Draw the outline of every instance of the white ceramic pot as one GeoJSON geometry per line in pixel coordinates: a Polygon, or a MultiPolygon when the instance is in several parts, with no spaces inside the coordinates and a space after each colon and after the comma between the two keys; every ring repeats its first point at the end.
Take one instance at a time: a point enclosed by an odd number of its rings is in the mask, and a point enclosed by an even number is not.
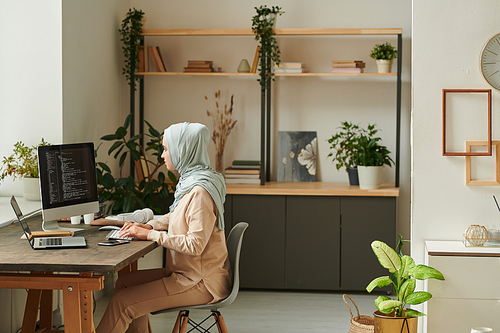
{"type": "Polygon", "coordinates": [[[40,192],[39,178],[36,178],[26,177],[24,178],[23,179],[23,195],[24,199],[32,201],[41,201],[40,192]]]}
{"type": "Polygon", "coordinates": [[[358,171],[359,183],[360,189],[379,189],[381,186],[381,182],[382,176],[383,166],[358,166],[358,171]]]}
{"type": "Polygon", "coordinates": [[[389,60],[381,59],[380,60],[376,60],[378,71],[378,73],[391,73],[392,61],[393,60],[389,60]]]}

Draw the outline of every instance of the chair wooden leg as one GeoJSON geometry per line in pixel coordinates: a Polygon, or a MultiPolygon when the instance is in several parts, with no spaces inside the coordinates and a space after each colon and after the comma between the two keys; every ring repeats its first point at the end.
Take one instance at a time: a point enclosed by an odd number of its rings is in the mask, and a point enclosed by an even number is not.
{"type": "Polygon", "coordinates": [[[187,326],[189,321],[189,312],[185,310],[182,316],[182,320],[181,327],[179,333],[186,333],[187,326]]]}
{"type": "Polygon", "coordinates": [[[228,331],[224,320],[222,314],[218,311],[214,312],[213,313],[215,321],[216,319],[217,326],[219,333],[228,333],[228,331]]]}
{"type": "Polygon", "coordinates": [[[183,311],[179,311],[174,327],[172,331],[172,333],[178,333],[180,325],[181,318],[183,313],[183,311]]]}

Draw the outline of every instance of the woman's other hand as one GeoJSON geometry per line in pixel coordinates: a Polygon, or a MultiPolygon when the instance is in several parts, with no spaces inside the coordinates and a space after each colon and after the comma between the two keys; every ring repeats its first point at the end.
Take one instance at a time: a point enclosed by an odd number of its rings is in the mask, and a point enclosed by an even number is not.
{"type": "Polygon", "coordinates": [[[132,237],[143,240],[146,240],[150,230],[154,228],[150,225],[146,224],[129,222],[127,220],[123,226],[119,235],[121,237],[132,237]]]}

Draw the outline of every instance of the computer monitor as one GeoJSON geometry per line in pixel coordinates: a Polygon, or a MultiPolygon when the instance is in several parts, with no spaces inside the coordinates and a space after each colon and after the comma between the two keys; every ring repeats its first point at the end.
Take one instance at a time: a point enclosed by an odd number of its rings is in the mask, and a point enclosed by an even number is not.
{"type": "MultiPolygon", "coordinates": [[[[68,144],[45,146],[38,147],[38,158],[39,172],[42,206],[42,216],[45,225],[47,221],[98,212],[99,206],[95,162],[94,147],[93,143],[79,143],[75,144],[68,144]]],[[[46,228],[44,225],[44,230],[70,230],[75,231],[75,228],[58,228],[56,223],[56,228],[46,228]]]]}

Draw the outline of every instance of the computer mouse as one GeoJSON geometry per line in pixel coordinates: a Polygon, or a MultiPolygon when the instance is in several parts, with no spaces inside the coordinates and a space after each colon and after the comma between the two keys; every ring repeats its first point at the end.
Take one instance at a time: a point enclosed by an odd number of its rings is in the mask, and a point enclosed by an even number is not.
{"type": "Polygon", "coordinates": [[[102,226],[104,227],[100,227],[99,230],[119,230],[122,228],[118,226],[102,226]]]}

